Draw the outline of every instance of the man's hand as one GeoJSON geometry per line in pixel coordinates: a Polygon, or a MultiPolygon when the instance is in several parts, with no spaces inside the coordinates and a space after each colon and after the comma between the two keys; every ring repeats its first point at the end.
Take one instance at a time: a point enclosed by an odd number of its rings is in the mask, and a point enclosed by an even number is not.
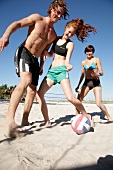
{"type": "Polygon", "coordinates": [[[48,51],[46,50],[43,51],[43,56],[47,56],[48,55],[48,51]]]}
{"type": "Polygon", "coordinates": [[[43,73],[43,68],[40,68],[39,73],[39,75],[42,75],[43,73]]]}
{"type": "Polygon", "coordinates": [[[3,51],[4,47],[6,47],[9,43],[9,39],[7,39],[3,37],[1,38],[0,39],[0,51],[3,51]]]}

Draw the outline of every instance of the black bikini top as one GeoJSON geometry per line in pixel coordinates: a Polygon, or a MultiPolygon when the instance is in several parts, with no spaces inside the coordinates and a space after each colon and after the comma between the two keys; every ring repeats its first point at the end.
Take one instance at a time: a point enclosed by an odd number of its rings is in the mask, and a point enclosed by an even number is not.
{"type": "Polygon", "coordinates": [[[66,40],[66,42],[62,45],[57,45],[57,41],[62,37],[58,37],[60,38],[56,40],[53,44],[52,49],[54,52],[55,53],[62,56],[66,57],[67,53],[67,51],[66,46],[68,42],[72,42],[71,41],[70,39],[66,40]]]}

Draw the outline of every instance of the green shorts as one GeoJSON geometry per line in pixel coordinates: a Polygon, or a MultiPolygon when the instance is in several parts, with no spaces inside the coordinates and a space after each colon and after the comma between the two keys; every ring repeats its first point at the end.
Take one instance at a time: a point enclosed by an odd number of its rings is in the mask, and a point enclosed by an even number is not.
{"type": "Polygon", "coordinates": [[[54,67],[49,69],[46,77],[54,81],[54,84],[60,83],[63,79],[69,79],[69,74],[67,70],[66,71],[66,66],[56,66],[58,67],[54,67]]]}

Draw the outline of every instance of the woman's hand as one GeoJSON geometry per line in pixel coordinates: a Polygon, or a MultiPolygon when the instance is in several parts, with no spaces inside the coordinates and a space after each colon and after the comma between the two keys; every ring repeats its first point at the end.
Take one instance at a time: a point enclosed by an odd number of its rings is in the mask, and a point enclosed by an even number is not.
{"type": "Polygon", "coordinates": [[[78,91],[79,87],[78,85],[75,89],[75,92],[79,92],[79,89],[78,91]]]}
{"type": "Polygon", "coordinates": [[[92,71],[91,75],[93,78],[97,78],[101,75],[100,74],[93,72],[92,71]]]}
{"type": "Polygon", "coordinates": [[[68,71],[72,70],[73,66],[69,64],[65,67],[67,67],[67,71],[68,71]]]}

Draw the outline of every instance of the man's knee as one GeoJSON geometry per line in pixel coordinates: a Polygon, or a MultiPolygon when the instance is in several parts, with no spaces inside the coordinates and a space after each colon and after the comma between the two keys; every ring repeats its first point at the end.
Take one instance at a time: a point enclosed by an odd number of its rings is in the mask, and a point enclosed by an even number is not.
{"type": "Polygon", "coordinates": [[[28,87],[27,90],[27,95],[33,96],[33,98],[36,94],[36,87],[32,88],[28,87]]]}
{"type": "Polygon", "coordinates": [[[20,86],[22,86],[26,89],[31,83],[32,81],[29,79],[25,80],[20,81],[19,85],[20,83],[20,86]]]}
{"type": "Polygon", "coordinates": [[[25,73],[22,73],[20,77],[21,79],[20,83],[25,87],[27,88],[32,82],[32,75],[28,73],[28,75],[25,71],[25,73]]]}

